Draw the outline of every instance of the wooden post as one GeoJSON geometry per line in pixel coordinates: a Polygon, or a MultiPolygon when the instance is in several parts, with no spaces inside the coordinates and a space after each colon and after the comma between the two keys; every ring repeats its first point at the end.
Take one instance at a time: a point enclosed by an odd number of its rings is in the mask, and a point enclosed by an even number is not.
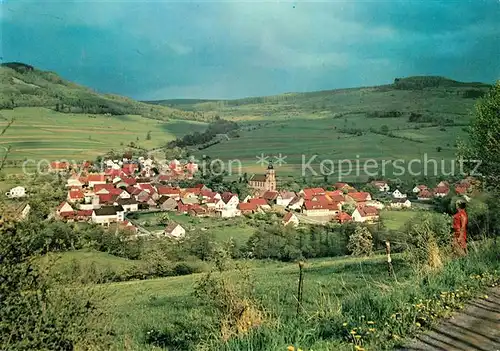
{"type": "Polygon", "coordinates": [[[299,279],[298,286],[297,305],[297,317],[300,313],[302,301],[303,285],[303,268],[304,264],[301,260],[299,263],[299,279]]]}
{"type": "Polygon", "coordinates": [[[390,254],[390,243],[389,241],[385,241],[386,249],[387,258],[388,272],[390,276],[393,276],[393,271],[392,260],[390,254]]]}

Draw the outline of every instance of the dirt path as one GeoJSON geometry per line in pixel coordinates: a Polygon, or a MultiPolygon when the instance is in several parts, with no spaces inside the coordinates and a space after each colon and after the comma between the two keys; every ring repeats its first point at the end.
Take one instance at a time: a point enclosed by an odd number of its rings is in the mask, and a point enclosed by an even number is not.
{"type": "Polygon", "coordinates": [[[486,293],[488,297],[475,300],[471,303],[461,312],[456,314],[450,319],[445,321],[431,330],[422,334],[412,343],[408,347],[401,350],[416,351],[471,351],[475,350],[484,351],[500,351],[500,288],[493,288],[486,293]]]}

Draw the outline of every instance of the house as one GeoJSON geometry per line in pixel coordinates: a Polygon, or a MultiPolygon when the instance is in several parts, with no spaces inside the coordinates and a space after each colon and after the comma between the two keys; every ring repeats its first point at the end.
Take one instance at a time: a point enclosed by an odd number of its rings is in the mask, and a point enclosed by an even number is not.
{"type": "Polygon", "coordinates": [[[422,184],[423,185],[416,185],[412,190],[413,193],[417,194],[424,190],[427,190],[428,189],[427,186],[422,184]]]}
{"type": "Polygon", "coordinates": [[[364,206],[358,206],[354,211],[352,215],[352,219],[356,222],[371,222],[378,221],[379,217],[379,214],[378,209],[374,208],[376,207],[364,206]]]}
{"type": "Polygon", "coordinates": [[[224,203],[226,208],[236,208],[239,202],[238,195],[230,193],[231,192],[225,192],[221,195],[221,199],[224,203]]]}
{"type": "Polygon", "coordinates": [[[390,189],[390,187],[386,181],[379,180],[375,180],[371,182],[371,186],[372,185],[377,188],[380,192],[388,192],[390,189]]]}
{"type": "Polygon", "coordinates": [[[50,170],[53,172],[64,172],[68,170],[69,168],[69,164],[70,163],[66,162],[55,161],[50,163],[50,170]]]}
{"type": "Polygon", "coordinates": [[[342,211],[337,215],[336,220],[341,224],[352,221],[352,217],[347,213],[342,211]]]}
{"type": "Polygon", "coordinates": [[[312,197],[320,195],[325,195],[325,190],[322,188],[305,188],[300,191],[299,194],[301,196],[306,200],[310,200],[312,197]]]}
{"type": "Polygon", "coordinates": [[[248,186],[256,190],[263,191],[276,191],[276,177],[274,168],[272,164],[273,163],[269,163],[266,173],[257,175],[252,175],[248,182],[248,186]]]}
{"type": "Polygon", "coordinates": [[[76,187],[80,188],[87,184],[87,180],[85,177],[81,177],[76,174],[72,174],[67,180],[66,186],[72,188],[72,187],[76,187]]]}
{"type": "Polygon", "coordinates": [[[180,225],[174,222],[169,223],[164,230],[164,234],[171,237],[176,238],[180,238],[184,237],[186,232],[184,228],[180,225]]]}
{"type": "Polygon", "coordinates": [[[196,206],[192,206],[188,211],[189,215],[196,217],[205,217],[209,215],[208,210],[207,208],[197,205],[196,206]]]}
{"type": "Polygon", "coordinates": [[[239,203],[237,209],[244,215],[255,213],[259,211],[259,207],[256,203],[252,203],[248,202],[249,203],[239,203]]]}
{"type": "Polygon", "coordinates": [[[138,204],[137,200],[130,198],[119,198],[115,200],[114,204],[122,206],[125,212],[134,212],[138,211],[138,204]]]}
{"type": "Polygon", "coordinates": [[[282,224],[285,226],[292,225],[290,226],[297,227],[299,224],[299,220],[297,216],[292,212],[287,212],[282,221],[282,224]]]}
{"type": "Polygon", "coordinates": [[[374,207],[380,210],[384,209],[385,207],[385,206],[382,202],[375,200],[368,200],[370,201],[366,201],[365,204],[367,206],[374,207]]]}
{"type": "Polygon", "coordinates": [[[303,197],[299,196],[297,196],[289,203],[288,207],[290,210],[294,210],[298,211],[299,210],[303,207],[304,201],[305,201],[303,197]]]}
{"type": "Polygon", "coordinates": [[[88,185],[90,188],[94,188],[95,185],[102,184],[106,184],[106,176],[103,174],[89,174],[87,178],[88,185]]]}
{"type": "Polygon", "coordinates": [[[324,216],[337,215],[340,210],[340,204],[336,203],[330,203],[317,201],[305,200],[304,205],[303,211],[304,215],[309,216],[324,216]]]}
{"type": "Polygon", "coordinates": [[[265,211],[271,210],[271,206],[268,203],[264,198],[253,198],[249,200],[248,203],[253,204],[259,208],[260,208],[265,211]]]}
{"type": "Polygon", "coordinates": [[[347,183],[342,182],[338,182],[334,184],[334,188],[343,192],[357,192],[357,190],[353,187],[347,183]]]}
{"type": "Polygon", "coordinates": [[[26,190],[25,188],[21,186],[17,186],[17,187],[12,188],[6,193],[4,194],[9,198],[22,198],[26,196],[26,190]]]}
{"type": "Polygon", "coordinates": [[[261,198],[266,200],[267,202],[272,203],[270,202],[274,203],[275,202],[277,198],[279,193],[276,191],[265,191],[261,196],[261,198]]]}
{"type": "Polygon", "coordinates": [[[433,192],[435,197],[444,197],[448,195],[449,193],[449,188],[445,186],[439,186],[435,188],[433,192]]]}
{"type": "Polygon", "coordinates": [[[458,185],[456,186],[455,187],[455,193],[459,195],[463,195],[467,193],[468,189],[468,187],[464,185],[458,185]]]}
{"type": "Polygon", "coordinates": [[[73,208],[68,202],[64,201],[56,208],[56,214],[61,217],[69,216],[68,215],[69,213],[73,214],[74,213],[74,209],[73,208]]]}
{"type": "Polygon", "coordinates": [[[392,192],[392,197],[398,199],[403,199],[407,197],[407,195],[402,193],[401,192],[399,189],[397,189],[392,192]]]}
{"type": "Polygon", "coordinates": [[[78,221],[83,222],[90,221],[92,214],[93,210],[92,209],[90,210],[77,210],[76,213],[75,219],[78,221]]]}
{"type": "Polygon", "coordinates": [[[157,193],[161,196],[165,196],[173,198],[176,200],[180,199],[181,193],[180,189],[179,188],[175,188],[164,186],[158,186],[157,189],[157,193]]]}
{"type": "Polygon", "coordinates": [[[173,198],[167,196],[163,196],[158,199],[157,203],[160,209],[164,211],[173,211],[177,209],[177,200],[173,198]]]}
{"type": "Polygon", "coordinates": [[[99,203],[100,205],[105,204],[112,204],[117,200],[118,196],[111,194],[100,194],[98,195],[99,203]]]}
{"type": "Polygon", "coordinates": [[[294,198],[295,198],[296,194],[295,192],[285,191],[281,191],[276,198],[276,203],[277,205],[287,207],[294,198]]]}
{"type": "Polygon", "coordinates": [[[432,199],[433,198],[433,194],[430,190],[426,189],[423,189],[418,193],[417,198],[420,201],[428,201],[432,199]]]}
{"type": "Polygon", "coordinates": [[[354,203],[364,202],[372,200],[371,194],[367,192],[351,192],[346,195],[347,202],[354,203]]]}
{"type": "Polygon", "coordinates": [[[92,222],[99,224],[108,224],[116,222],[124,222],[124,217],[125,209],[120,205],[114,205],[112,206],[104,206],[98,209],[94,209],[91,216],[92,222]]]}
{"type": "Polygon", "coordinates": [[[112,184],[95,184],[93,188],[94,194],[97,195],[101,195],[114,194],[116,189],[114,185],[112,184]]]}
{"type": "Polygon", "coordinates": [[[442,182],[438,183],[437,187],[444,187],[449,188],[449,183],[446,181],[440,181],[442,182]]]}
{"type": "Polygon", "coordinates": [[[18,203],[17,202],[12,204],[5,204],[6,208],[1,209],[4,210],[0,214],[0,224],[4,218],[8,218],[14,221],[20,221],[26,219],[31,209],[30,205],[26,202],[22,202],[18,203]]]}
{"type": "Polygon", "coordinates": [[[409,208],[411,207],[411,203],[410,200],[406,199],[401,199],[395,198],[391,200],[390,206],[392,209],[396,209],[409,208]]]}
{"type": "Polygon", "coordinates": [[[68,202],[74,203],[79,201],[83,201],[85,200],[85,196],[82,190],[80,189],[71,189],[68,191],[67,200],[68,202]]]}

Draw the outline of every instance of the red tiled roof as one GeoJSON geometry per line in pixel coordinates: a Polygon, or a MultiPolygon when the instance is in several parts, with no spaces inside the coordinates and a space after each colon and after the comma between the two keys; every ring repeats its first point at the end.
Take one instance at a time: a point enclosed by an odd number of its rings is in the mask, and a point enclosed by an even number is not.
{"type": "Polygon", "coordinates": [[[248,200],[248,203],[253,204],[257,206],[264,206],[268,205],[267,201],[263,198],[253,198],[248,200]]]}
{"type": "Polygon", "coordinates": [[[276,191],[267,191],[263,193],[261,197],[264,199],[271,201],[275,200],[278,196],[280,194],[276,191]]]}
{"type": "Polygon", "coordinates": [[[291,212],[286,212],[288,213],[284,216],[283,220],[285,223],[289,221],[293,216],[294,214],[291,212]]]}
{"type": "Polygon", "coordinates": [[[330,196],[329,196],[333,202],[344,202],[345,200],[345,199],[344,195],[332,195],[330,196]]]}
{"type": "Polygon", "coordinates": [[[426,189],[423,190],[418,193],[418,198],[432,198],[433,195],[432,192],[426,189]]]}
{"type": "Polygon", "coordinates": [[[180,190],[181,189],[177,188],[162,186],[158,186],[157,189],[158,194],[161,195],[180,195],[180,190]]]}
{"type": "Polygon", "coordinates": [[[89,182],[105,182],[106,180],[105,175],[103,174],[89,174],[87,178],[89,182]]]}
{"type": "Polygon", "coordinates": [[[236,197],[236,195],[229,192],[225,192],[221,195],[221,199],[225,202],[223,203],[228,203],[228,201],[230,201],[235,195],[236,197]]]}
{"type": "Polygon", "coordinates": [[[156,190],[151,184],[147,183],[141,183],[137,184],[140,189],[144,190],[150,194],[152,194],[156,192],[156,190]]]}
{"type": "Polygon", "coordinates": [[[108,193],[112,193],[116,188],[115,187],[113,184],[96,184],[94,187],[94,192],[97,193],[102,190],[106,190],[108,193]]]}
{"type": "Polygon", "coordinates": [[[354,201],[359,202],[366,201],[370,198],[370,194],[367,192],[351,192],[353,193],[348,193],[348,196],[352,198],[354,201]]]}
{"type": "Polygon", "coordinates": [[[339,196],[339,195],[343,197],[344,195],[342,190],[335,190],[333,191],[326,191],[326,195],[327,195],[331,197],[335,196],[339,196]]]}
{"type": "Polygon", "coordinates": [[[317,195],[323,195],[325,194],[325,190],[322,188],[305,188],[304,190],[303,188],[304,197],[307,199],[309,199],[317,195]]]}
{"type": "Polygon", "coordinates": [[[135,185],[136,183],[136,179],[132,177],[123,177],[121,178],[122,182],[123,182],[129,185],[135,185]]]}
{"type": "Polygon", "coordinates": [[[378,216],[378,209],[374,207],[370,206],[363,206],[361,207],[357,207],[358,211],[362,217],[374,216],[378,216]]]}
{"type": "Polygon", "coordinates": [[[78,210],[77,212],[77,216],[80,217],[90,217],[92,214],[93,210],[78,210]]]}
{"type": "Polygon", "coordinates": [[[434,193],[443,194],[448,194],[449,192],[449,188],[445,186],[439,186],[441,187],[437,187],[434,189],[434,193]]]}
{"type": "Polygon", "coordinates": [[[116,200],[117,196],[112,194],[101,194],[97,196],[99,197],[99,203],[101,204],[112,203],[116,200]]]}
{"type": "Polygon", "coordinates": [[[53,169],[67,169],[69,166],[70,165],[66,162],[53,161],[52,163],[51,161],[50,167],[53,169]]]}
{"type": "Polygon", "coordinates": [[[78,189],[74,189],[69,191],[69,198],[72,199],[83,199],[84,197],[84,195],[82,191],[78,189]]]}
{"type": "Polygon", "coordinates": [[[59,216],[66,218],[70,218],[75,216],[75,211],[67,211],[63,212],[61,212],[60,211],[59,216]]]}
{"type": "Polygon", "coordinates": [[[242,211],[254,211],[257,209],[258,205],[259,204],[253,203],[248,202],[246,203],[239,203],[238,205],[238,209],[242,211]]]}
{"type": "Polygon", "coordinates": [[[324,209],[333,210],[338,210],[338,203],[328,203],[316,201],[306,200],[304,203],[305,209],[308,210],[324,209]]]}
{"type": "Polygon", "coordinates": [[[348,213],[344,212],[340,212],[337,216],[337,220],[341,223],[352,220],[352,218],[348,213]]]}
{"type": "Polygon", "coordinates": [[[334,187],[339,190],[340,190],[346,187],[349,187],[349,184],[341,182],[338,182],[334,184],[334,187]]]}
{"type": "Polygon", "coordinates": [[[455,192],[460,195],[462,195],[466,193],[468,189],[466,186],[459,186],[455,187],[455,192]]]}

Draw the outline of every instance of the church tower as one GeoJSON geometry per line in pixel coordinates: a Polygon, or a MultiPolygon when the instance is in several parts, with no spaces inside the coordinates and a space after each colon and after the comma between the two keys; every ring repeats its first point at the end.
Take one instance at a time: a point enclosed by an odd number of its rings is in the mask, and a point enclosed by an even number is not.
{"type": "Polygon", "coordinates": [[[269,164],[267,168],[266,177],[266,183],[265,190],[270,191],[276,191],[276,177],[274,168],[271,161],[269,164]]]}

